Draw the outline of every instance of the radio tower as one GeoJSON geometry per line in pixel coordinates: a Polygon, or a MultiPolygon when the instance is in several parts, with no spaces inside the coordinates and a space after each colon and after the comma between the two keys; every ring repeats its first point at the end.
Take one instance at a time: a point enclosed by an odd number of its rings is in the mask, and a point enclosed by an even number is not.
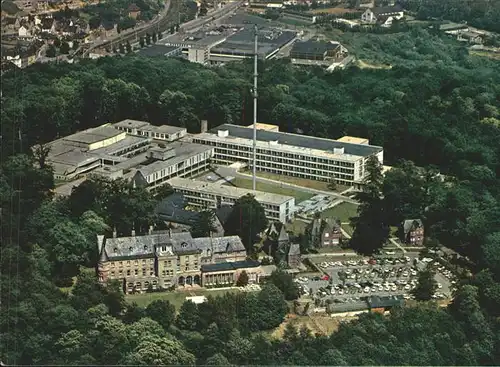
{"type": "Polygon", "coordinates": [[[253,116],[253,172],[252,183],[253,191],[256,192],[256,147],[257,125],[257,100],[258,96],[257,92],[258,64],[258,29],[256,24],[255,27],[255,31],[254,54],[254,75],[253,98],[254,103],[253,106],[254,111],[253,116]]]}

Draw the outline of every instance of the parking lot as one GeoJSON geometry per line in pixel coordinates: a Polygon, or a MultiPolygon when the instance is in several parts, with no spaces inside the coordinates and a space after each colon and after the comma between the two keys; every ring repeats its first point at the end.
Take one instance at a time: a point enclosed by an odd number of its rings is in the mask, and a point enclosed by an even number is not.
{"type": "Polygon", "coordinates": [[[436,261],[430,258],[418,260],[416,256],[408,256],[380,259],[343,260],[321,261],[316,265],[324,271],[324,276],[308,277],[299,277],[295,280],[300,284],[303,291],[313,297],[319,304],[329,299],[335,303],[340,304],[360,302],[365,296],[380,296],[403,295],[405,299],[413,299],[411,292],[416,285],[419,271],[431,265],[435,270],[438,288],[434,296],[435,300],[451,298],[452,286],[455,282],[451,273],[436,261]]]}

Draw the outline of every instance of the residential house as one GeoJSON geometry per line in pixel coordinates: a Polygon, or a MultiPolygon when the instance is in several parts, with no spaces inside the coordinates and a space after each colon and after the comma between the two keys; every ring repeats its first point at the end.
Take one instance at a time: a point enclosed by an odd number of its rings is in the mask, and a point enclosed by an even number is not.
{"type": "Polygon", "coordinates": [[[291,244],[288,251],[287,258],[287,263],[290,268],[296,268],[300,267],[301,263],[301,256],[300,245],[298,244],[291,244]]]}
{"type": "MultiPolygon", "coordinates": [[[[226,264],[238,263],[246,260],[246,250],[238,236],[193,238],[189,232],[175,233],[168,231],[154,231],[150,227],[149,234],[137,237],[134,230],[129,237],[118,237],[114,231],[112,238],[106,238],[102,235],[97,236],[97,243],[100,256],[97,269],[97,274],[101,283],[111,279],[119,280],[123,284],[123,289],[126,293],[141,292],[151,289],[167,289],[173,286],[183,286],[202,285],[203,265],[226,264]]],[[[225,281],[229,281],[236,272],[236,268],[232,270],[225,269],[224,276],[225,281]]]]}
{"type": "Polygon", "coordinates": [[[23,68],[28,66],[32,64],[36,61],[36,47],[25,47],[17,46],[10,48],[2,48],[2,60],[9,61],[19,68],[23,68]]]}
{"type": "Polygon", "coordinates": [[[283,263],[287,263],[289,250],[291,245],[289,236],[283,223],[277,221],[275,222],[271,222],[265,234],[264,246],[264,250],[267,254],[272,256],[276,264],[283,263]]]}
{"type": "Polygon", "coordinates": [[[319,247],[340,246],[342,242],[343,237],[340,225],[340,221],[334,218],[323,219],[319,218],[315,218],[310,224],[308,228],[309,239],[311,243],[314,247],[319,247]]]}
{"type": "Polygon", "coordinates": [[[40,30],[43,34],[43,32],[53,34],[57,33],[56,32],[56,24],[55,20],[51,17],[46,17],[41,19],[40,30]]]}
{"type": "Polygon", "coordinates": [[[424,242],[424,228],[423,223],[421,219],[407,219],[401,224],[400,231],[400,238],[403,243],[408,245],[415,246],[423,246],[424,242]]]}
{"type": "Polygon", "coordinates": [[[9,60],[2,60],[1,63],[1,74],[3,74],[9,71],[10,71],[18,69],[20,68],[15,64],[9,60]]]}
{"type": "Polygon", "coordinates": [[[18,36],[21,38],[27,38],[32,37],[31,31],[28,25],[21,25],[21,26],[18,30],[18,36]]]}
{"type": "Polygon", "coordinates": [[[399,6],[392,6],[390,7],[385,7],[369,8],[365,10],[361,17],[361,20],[366,23],[372,23],[370,24],[380,23],[384,24],[390,21],[391,22],[396,19],[398,20],[403,18],[404,14],[403,9],[399,6]],[[388,18],[391,17],[391,20],[388,18]]]}
{"type": "Polygon", "coordinates": [[[483,35],[475,32],[459,32],[457,36],[457,40],[460,41],[467,42],[471,44],[483,44],[484,40],[483,35]]]}
{"type": "Polygon", "coordinates": [[[139,17],[141,13],[141,9],[134,3],[132,3],[128,8],[128,14],[130,18],[137,19],[138,15],[139,17]]]}

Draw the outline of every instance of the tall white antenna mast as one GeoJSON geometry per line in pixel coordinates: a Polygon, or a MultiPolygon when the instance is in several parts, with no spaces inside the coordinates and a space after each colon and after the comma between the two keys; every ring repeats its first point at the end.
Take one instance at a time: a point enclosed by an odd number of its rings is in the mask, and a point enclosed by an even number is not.
{"type": "Polygon", "coordinates": [[[257,25],[254,26],[255,33],[254,54],[254,78],[253,95],[253,99],[254,103],[253,106],[254,110],[253,117],[253,172],[252,183],[253,191],[256,192],[256,147],[257,125],[257,100],[258,94],[257,94],[258,62],[258,30],[257,25]]]}

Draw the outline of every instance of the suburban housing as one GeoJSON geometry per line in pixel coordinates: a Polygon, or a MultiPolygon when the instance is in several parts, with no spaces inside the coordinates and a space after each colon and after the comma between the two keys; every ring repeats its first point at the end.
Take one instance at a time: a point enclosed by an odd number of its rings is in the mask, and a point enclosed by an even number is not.
{"type": "MultiPolygon", "coordinates": [[[[335,140],[282,132],[275,126],[271,129],[266,124],[263,128],[259,123],[257,129],[257,170],[278,174],[323,181],[335,181],[335,183],[351,186],[357,186],[361,184],[366,174],[364,165],[370,156],[376,156],[383,165],[383,148],[366,143],[350,142],[341,139],[335,140]]],[[[235,162],[242,162],[252,167],[253,125],[246,127],[229,124],[224,124],[209,131],[193,136],[193,143],[208,145],[214,148],[214,163],[221,164],[231,164],[235,162]]]]}
{"type": "Polygon", "coordinates": [[[204,286],[231,286],[237,281],[239,273],[246,271],[249,276],[250,282],[258,282],[261,270],[258,262],[246,260],[246,251],[239,236],[192,238],[189,232],[175,233],[168,231],[154,231],[150,230],[150,234],[142,236],[135,236],[134,230],[129,237],[117,237],[115,232],[112,238],[106,238],[102,235],[97,236],[97,244],[100,255],[97,271],[100,282],[105,282],[110,279],[118,280],[123,283],[123,288],[126,293],[143,292],[149,289],[167,289],[173,286],[195,285],[204,286]]]}
{"type": "Polygon", "coordinates": [[[210,208],[217,209],[223,206],[234,205],[234,202],[246,194],[253,194],[258,202],[263,206],[267,218],[271,220],[278,220],[282,222],[287,222],[292,220],[295,209],[295,198],[288,196],[258,191],[254,192],[253,191],[228,185],[224,185],[217,183],[210,183],[177,177],[167,181],[176,192],[182,193],[190,205],[205,208],[210,208]]]}

